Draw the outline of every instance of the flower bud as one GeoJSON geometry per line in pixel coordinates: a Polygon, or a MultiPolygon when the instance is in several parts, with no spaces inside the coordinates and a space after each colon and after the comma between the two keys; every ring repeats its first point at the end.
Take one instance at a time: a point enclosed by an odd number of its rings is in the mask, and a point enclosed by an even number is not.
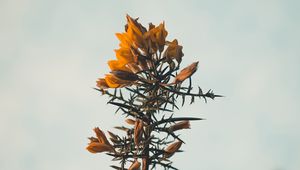
{"type": "Polygon", "coordinates": [[[184,81],[186,79],[190,77],[196,72],[198,64],[198,62],[195,62],[193,63],[182,70],[180,72],[175,78],[174,83],[180,83],[184,81]]]}
{"type": "Polygon", "coordinates": [[[182,144],[182,142],[180,141],[176,141],[178,142],[175,142],[168,146],[165,150],[164,157],[167,158],[171,158],[169,157],[173,156],[174,153],[178,151],[182,144]]]}

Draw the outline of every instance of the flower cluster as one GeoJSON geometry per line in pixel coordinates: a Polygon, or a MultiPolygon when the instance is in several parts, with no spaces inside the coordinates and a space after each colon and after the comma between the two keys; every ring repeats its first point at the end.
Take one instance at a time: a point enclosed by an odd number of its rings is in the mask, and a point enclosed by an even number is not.
{"type": "Polygon", "coordinates": [[[173,117],[174,108],[178,109],[177,102],[178,97],[181,97],[182,105],[184,105],[186,98],[190,98],[192,104],[196,97],[205,99],[209,98],[213,99],[220,96],[214,94],[210,89],[207,93],[203,93],[202,89],[198,86],[198,93],[192,92],[193,87],[191,77],[197,70],[198,62],[194,62],[183,69],[179,70],[184,55],[182,49],[184,48],[178,43],[177,39],[170,41],[166,40],[168,33],[165,28],[164,22],[156,26],[150,23],[147,29],[135,19],[127,15],[127,23],[125,26],[125,32],[115,34],[120,41],[119,48],[115,50],[116,59],[108,61],[108,65],[111,71],[102,78],[97,79],[97,90],[110,97],[109,103],[118,107],[117,112],[124,113],[128,118],[124,121],[129,125],[115,127],[116,129],[124,131],[127,135],[122,137],[118,135],[108,131],[109,137],[109,142],[103,131],[98,128],[93,129],[97,137],[89,137],[90,142],[86,149],[92,153],[100,153],[104,152],[109,155],[114,157],[113,161],[121,161],[119,166],[112,165],[111,167],[118,170],[123,170],[127,168],[129,170],[147,170],[161,166],[167,169],[177,169],[172,164],[170,159],[181,147],[184,142],[177,134],[179,130],[190,129],[190,121],[199,120],[203,120],[200,118],[184,117],[173,117]],[[187,85],[184,80],[189,80],[187,85]],[[167,134],[162,138],[162,134],[167,134]],[[129,167],[125,163],[130,163],[129,167]],[[124,91],[128,93],[123,94],[124,91]]]}
{"type": "MultiPolygon", "coordinates": [[[[174,59],[179,64],[181,63],[183,55],[182,49],[183,47],[179,45],[177,39],[170,42],[165,40],[168,34],[165,28],[165,24],[162,23],[156,26],[150,23],[148,29],[147,29],[138,22],[138,19],[134,19],[127,15],[127,24],[125,27],[125,33],[116,33],[117,38],[120,40],[120,48],[115,50],[116,56],[116,60],[112,60],[108,61],[108,65],[111,71],[110,74],[106,74],[104,78],[100,78],[97,82],[97,86],[101,89],[114,88],[118,88],[131,85],[137,83],[138,80],[140,80],[137,74],[143,71],[154,69],[154,65],[153,62],[160,60],[164,63],[165,62],[169,63],[170,67],[175,67],[174,59]],[[159,52],[164,56],[158,56],[157,54],[159,52]],[[167,46],[166,50],[164,52],[165,46],[167,46]]],[[[182,81],[192,75],[190,73],[186,73],[180,76],[175,82],[182,81]]],[[[193,73],[197,69],[197,64],[192,65],[193,73]]]]}

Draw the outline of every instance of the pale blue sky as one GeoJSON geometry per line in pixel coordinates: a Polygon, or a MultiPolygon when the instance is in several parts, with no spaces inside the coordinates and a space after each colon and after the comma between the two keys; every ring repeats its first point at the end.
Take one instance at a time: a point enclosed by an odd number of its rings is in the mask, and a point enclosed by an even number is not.
{"type": "Polygon", "coordinates": [[[0,135],[0,170],[71,170],[94,169],[108,170],[111,158],[103,154],[96,155],[88,153],[85,149],[88,136],[93,135],[92,128],[99,125],[103,130],[111,130],[113,126],[122,123],[123,119],[120,115],[114,115],[115,108],[105,104],[107,100],[92,89],[97,78],[102,76],[109,70],[105,62],[115,56],[113,50],[119,45],[114,33],[123,31],[126,12],[134,17],[140,17],[140,21],[145,24],[152,22],[156,24],[164,20],[169,34],[168,39],[177,38],[184,48],[183,66],[194,61],[199,61],[199,70],[194,76],[195,84],[199,84],[205,91],[211,88],[227,97],[206,103],[199,101],[193,105],[187,106],[176,112],[177,115],[205,117],[205,121],[192,123],[192,129],[183,132],[182,137],[188,143],[181,148],[187,152],[174,155],[174,165],[180,169],[203,170],[298,170],[300,166],[300,107],[300,78],[299,74],[300,54],[300,26],[299,1],[262,0],[258,1],[243,0],[217,1],[207,0],[181,1],[177,0],[159,1],[100,1],[56,0],[0,0],[0,135]]]}

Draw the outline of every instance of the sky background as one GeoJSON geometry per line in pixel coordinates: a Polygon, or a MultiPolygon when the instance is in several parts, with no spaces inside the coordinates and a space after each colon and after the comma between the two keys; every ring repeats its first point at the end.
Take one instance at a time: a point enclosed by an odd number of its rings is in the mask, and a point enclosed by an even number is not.
{"type": "Polygon", "coordinates": [[[115,58],[113,49],[118,48],[118,41],[114,34],[123,31],[126,13],[134,17],[140,17],[140,21],[146,25],[150,22],[157,24],[165,20],[169,40],[177,38],[184,48],[183,67],[194,61],[199,61],[199,70],[194,76],[194,85],[200,85],[203,90],[213,89],[217,93],[227,96],[205,104],[202,100],[193,105],[187,105],[175,113],[179,116],[194,116],[206,118],[206,121],[192,122],[192,129],[182,131],[182,137],[188,144],[181,146],[185,153],[179,153],[173,157],[174,165],[180,169],[200,170],[300,170],[300,95],[299,91],[300,83],[300,26],[299,13],[300,1],[282,0],[233,0],[223,1],[205,0],[183,1],[176,0],[154,1],[116,1],[40,0],[0,0],[0,170],[78,170],[89,169],[108,170],[112,159],[104,154],[91,154],[85,150],[89,136],[93,135],[92,129],[98,125],[104,130],[116,131],[111,128],[123,122],[123,116],[113,114],[116,108],[106,104],[107,99],[94,90],[96,79],[108,72],[107,60],[115,58]]]}

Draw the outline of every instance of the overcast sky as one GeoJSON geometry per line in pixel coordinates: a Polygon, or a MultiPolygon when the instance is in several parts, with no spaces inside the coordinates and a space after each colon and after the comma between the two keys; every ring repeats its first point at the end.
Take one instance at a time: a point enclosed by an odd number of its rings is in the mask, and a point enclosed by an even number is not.
{"type": "Polygon", "coordinates": [[[199,70],[194,76],[194,84],[199,85],[205,90],[212,89],[217,93],[227,97],[207,102],[199,101],[176,112],[177,116],[199,116],[207,120],[192,123],[192,129],[181,132],[187,144],[181,147],[186,151],[173,156],[174,166],[186,170],[300,170],[300,95],[299,91],[300,83],[300,24],[299,15],[300,1],[281,0],[234,0],[222,1],[206,0],[182,1],[176,0],[158,1],[122,1],[34,0],[0,0],[0,149],[0,170],[108,170],[112,159],[104,154],[91,154],[86,151],[87,137],[93,135],[92,128],[99,126],[104,130],[112,130],[113,126],[123,123],[123,116],[114,114],[115,107],[106,104],[107,98],[102,96],[93,89],[96,79],[108,72],[107,60],[115,58],[113,49],[118,48],[118,42],[114,34],[123,31],[126,13],[139,18],[144,25],[152,21],[155,25],[165,20],[169,40],[176,38],[183,47],[184,52],[183,67],[194,61],[199,61],[199,70]]]}

